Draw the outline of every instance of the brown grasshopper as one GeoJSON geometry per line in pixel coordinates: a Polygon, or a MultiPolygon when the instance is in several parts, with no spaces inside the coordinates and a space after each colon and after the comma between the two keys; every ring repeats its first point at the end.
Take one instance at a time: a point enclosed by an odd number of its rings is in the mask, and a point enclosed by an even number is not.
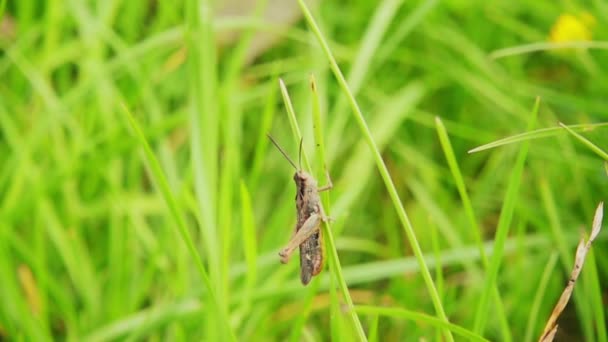
{"type": "Polygon", "coordinates": [[[320,227],[321,222],[327,222],[329,219],[324,213],[318,193],[324,191],[331,189],[333,186],[328,171],[326,174],[328,184],[322,187],[317,188],[317,181],[308,173],[302,170],[301,166],[302,144],[300,140],[299,155],[300,166],[299,170],[286,153],[270,135],[267,136],[271,141],[296,170],[293,178],[296,184],[297,190],[296,197],[297,221],[294,233],[287,245],[279,253],[282,263],[287,263],[295,248],[299,246],[300,254],[301,281],[305,286],[309,283],[312,277],[320,273],[323,267],[324,257],[324,248],[322,234],[320,227]]]}

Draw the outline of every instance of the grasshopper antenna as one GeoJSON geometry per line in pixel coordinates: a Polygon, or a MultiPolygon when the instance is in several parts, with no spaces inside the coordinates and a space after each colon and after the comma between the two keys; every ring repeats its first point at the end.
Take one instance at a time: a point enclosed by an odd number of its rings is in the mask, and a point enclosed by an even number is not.
{"type": "Polygon", "coordinates": [[[295,164],[289,157],[286,153],[272,137],[270,134],[267,134],[267,136],[270,140],[275,146],[294,168],[294,169],[298,170],[296,165],[295,164]]]}

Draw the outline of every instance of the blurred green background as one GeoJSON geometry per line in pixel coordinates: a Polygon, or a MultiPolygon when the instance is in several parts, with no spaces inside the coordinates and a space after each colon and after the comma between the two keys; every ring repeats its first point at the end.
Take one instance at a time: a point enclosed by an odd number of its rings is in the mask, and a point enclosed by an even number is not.
{"type": "MultiPolygon", "coordinates": [[[[316,37],[311,33],[297,1],[224,2],[215,4],[204,1],[2,1],[0,9],[0,340],[44,341],[185,340],[349,340],[362,338],[352,317],[358,318],[368,340],[395,341],[446,340],[450,336],[427,316],[415,317],[349,311],[334,275],[342,273],[354,304],[418,312],[438,317],[416,258],[344,91],[339,87],[316,37]],[[311,74],[316,77],[327,165],[334,183],[327,205],[341,267],[333,264],[305,287],[300,284],[297,255],[288,265],[279,264],[278,252],[290,238],[295,223],[293,169],[264,137],[270,132],[295,159],[298,151],[278,84],[279,77],[286,83],[304,139],[304,149],[315,171],[319,169],[312,117],[314,103],[308,80],[311,74]],[[129,121],[130,111],[159,163],[155,166],[129,121]]],[[[596,205],[608,196],[608,179],[601,157],[560,128],[523,137],[529,149],[521,172],[517,173],[517,155],[524,156],[521,141],[471,154],[472,148],[527,131],[536,96],[541,101],[534,129],[586,124],[579,132],[606,152],[608,93],[608,4],[601,1],[478,2],[470,1],[329,1],[307,2],[361,109],[407,213],[449,322],[495,341],[528,341],[537,339],[570,274],[579,237],[588,235],[596,205]],[[438,138],[436,116],[445,124],[472,206],[466,209],[438,138]],[[496,248],[501,249],[495,292],[478,249],[480,236],[489,260],[496,248]],[[487,307],[479,306],[480,298],[490,293],[487,307]],[[494,238],[500,221],[504,238],[494,238]],[[506,188],[521,183],[509,196],[506,188]]],[[[607,341],[608,265],[607,234],[603,231],[591,250],[571,301],[559,322],[559,341],[607,341]]]]}

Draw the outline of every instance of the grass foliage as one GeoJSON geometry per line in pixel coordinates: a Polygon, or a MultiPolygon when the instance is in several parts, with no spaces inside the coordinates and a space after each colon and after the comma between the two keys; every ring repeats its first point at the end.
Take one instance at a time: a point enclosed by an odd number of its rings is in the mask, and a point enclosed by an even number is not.
{"type": "MultiPolygon", "coordinates": [[[[207,340],[371,341],[466,340],[534,341],[539,336],[574,264],[574,251],[581,236],[589,234],[595,207],[608,196],[608,82],[608,8],[602,3],[419,1],[388,0],[373,2],[322,1],[312,8],[303,0],[285,2],[301,19],[284,27],[262,15],[273,0],[258,1],[245,16],[232,17],[211,1],[0,1],[0,322],[0,340],[207,340]],[[298,257],[283,266],[277,254],[291,236],[295,222],[293,169],[269,143],[266,134],[271,133],[297,162],[298,144],[303,137],[303,165],[324,185],[327,169],[335,187],[320,197],[332,221],[323,225],[327,267],[306,288],[300,284],[298,257]],[[261,33],[277,39],[272,46],[259,50],[261,33]],[[239,34],[227,42],[229,32],[239,34]]],[[[605,228],[591,249],[571,300],[559,322],[558,339],[607,342],[608,251],[605,228]]]]}

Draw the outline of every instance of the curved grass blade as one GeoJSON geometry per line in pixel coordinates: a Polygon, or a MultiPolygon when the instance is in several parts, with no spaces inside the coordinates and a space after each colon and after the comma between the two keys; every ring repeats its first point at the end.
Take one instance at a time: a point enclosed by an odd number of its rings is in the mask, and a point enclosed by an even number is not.
{"type": "Polygon", "coordinates": [[[566,130],[578,140],[606,161],[608,161],[608,154],[596,145],[581,135],[577,133],[568,126],[560,122],[559,125],[566,130]]]}
{"type": "MultiPolygon", "coordinates": [[[[474,153],[505,145],[516,143],[528,140],[543,138],[558,135],[562,129],[561,127],[553,127],[549,128],[538,129],[533,131],[521,133],[486,144],[482,145],[470,150],[469,153],[474,153]]],[[[589,131],[594,129],[608,126],[608,123],[599,123],[597,124],[587,124],[573,125],[568,127],[573,131],[589,131]]]]}
{"type": "Polygon", "coordinates": [[[608,50],[608,42],[598,41],[570,41],[566,42],[553,43],[549,42],[541,42],[510,47],[497,50],[494,51],[489,54],[489,58],[493,59],[497,59],[530,53],[544,51],[566,49],[603,49],[608,50]]]}
{"type": "Polygon", "coordinates": [[[399,308],[394,308],[370,306],[356,306],[355,310],[360,313],[375,315],[380,315],[389,317],[405,319],[428,324],[436,327],[450,330],[451,332],[464,338],[468,341],[478,341],[482,342],[489,341],[483,337],[469,330],[455,324],[447,322],[436,317],[427,314],[421,313],[399,308]]]}

